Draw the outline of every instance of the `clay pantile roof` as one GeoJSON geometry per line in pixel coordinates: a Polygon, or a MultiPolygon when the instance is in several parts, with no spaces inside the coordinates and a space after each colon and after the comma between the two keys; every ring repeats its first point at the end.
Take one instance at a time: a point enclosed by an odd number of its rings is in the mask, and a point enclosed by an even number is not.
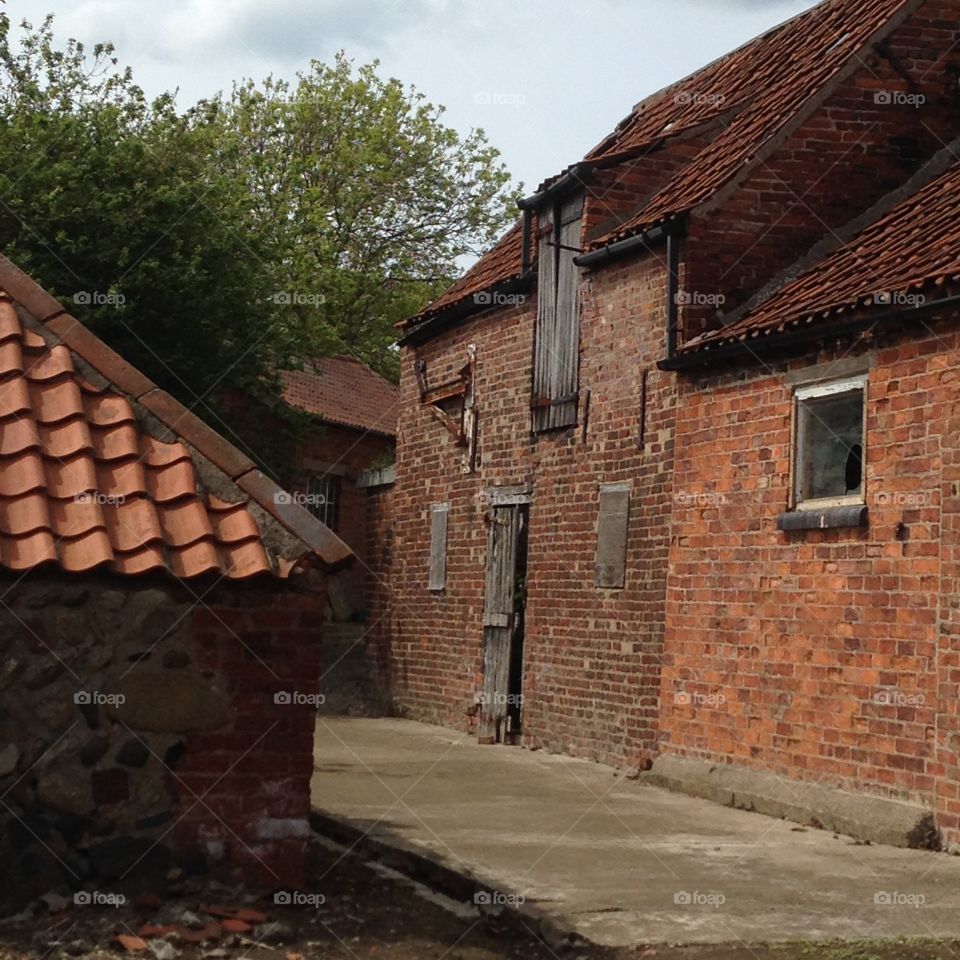
{"type": "Polygon", "coordinates": [[[518,222],[494,244],[488,252],[456,282],[426,308],[416,319],[423,319],[441,312],[451,306],[501,283],[520,277],[522,269],[522,223],[518,222]]]}
{"type": "Polygon", "coordinates": [[[268,573],[283,575],[315,558],[332,565],[350,556],[349,548],[303,508],[293,503],[241,453],[102,343],[6,258],[0,257],[0,567],[21,572],[49,562],[71,573],[103,568],[124,575],[163,570],[185,579],[212,572],[235,580],[268,573]]]}
{"type": "Polygon", "coordinates": [[[396,436],[399,399],[399,388],[358,360],[350,357],[338,356],[316,359],[308,362],[302,370],[283,372],[281,378],[284,400],[289,404],[316,416],[324,421],[389,436],[396,436]]]}
{"type": "Polygon", "coordinates": [[[732,324],[689,341],[680,350],[691,353],[732,342],[779,334],[810,325],[844,319],[867,306],[885,310],[922,301],[915,297],[935,298],[937,288],[960,281],[960,161],[918,191],[902,201],[849,242],[833,252],[732,324]]]}
{"type": "MultiPolygon", "coordinates": [[[[588,165],[607,166],[643,156],[653,146],[699,128],[717,127],[706,146],[635,214],[586,246],[592,250],[643,231],[705,203],[747,166],[760,160],[777,133],[801,118],[802,107],[846,70],[861,65],[861,51],[893,29],[917,0],[826,0],[639,103],[625,120],[584,158],[588,165]]],[[[518,224],[497,243],[472,269],[409,323],[416,323],[491,287],[521,276],[521,230],[518,224]]],[[[559,174],[544,181],[541,190],[559,178],[559,174]]]]}
{"type": "MultiPolygon", "coordinates": [[[[894,28],[911,5],[911,0],[827,0],[660,95],[655,102],[661,110],[640,109],[632,139],[639,141],[651,135],[661,116],[663,100],[709,98],[734,114],[718,136],[632,218],[592,245],[599,246],[632,235],[705,202],[747,165],[756,162],[765,145],[791,121],[799,119],[801,108],[848,66],[862,66],[861,50],[894,28]],[[652,112],[653,124],[644,117],[652,112]]],[[[709,118],[701,108],[675,121],[669,135],[709,118]]]]}

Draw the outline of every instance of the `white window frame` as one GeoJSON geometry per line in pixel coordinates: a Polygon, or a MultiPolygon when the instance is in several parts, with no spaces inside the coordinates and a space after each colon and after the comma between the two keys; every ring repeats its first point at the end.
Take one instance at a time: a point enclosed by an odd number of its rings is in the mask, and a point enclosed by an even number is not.
{"type": "Polygon", "coordinates": [[[837,506],[862,505],[866,503],[867,476],[867,426],[868,374],[856,376],[798,387],[794,390],[793,405],[792,450],[790,488],[790,507],[796,510],[822,509],[837,506]],[[799,411],[804,401],[861,391],[863,421],[861,433],[862,461],[861,493],[838,497],[809,499],[800,499],[800,488],[803,469],[804,438],[802,434],[802,418],[799,411]]]}

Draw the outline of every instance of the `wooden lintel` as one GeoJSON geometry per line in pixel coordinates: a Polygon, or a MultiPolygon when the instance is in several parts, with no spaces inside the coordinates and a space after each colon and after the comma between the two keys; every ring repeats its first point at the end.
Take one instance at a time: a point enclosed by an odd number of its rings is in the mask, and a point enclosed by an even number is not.
{"type": "Polygon", "coordinates": [[[466,390],[466,384],[461,378],[429,389],[421,397],[421,402],[431,404],[435,404],[452,398],[465,396],[466,390]]]}

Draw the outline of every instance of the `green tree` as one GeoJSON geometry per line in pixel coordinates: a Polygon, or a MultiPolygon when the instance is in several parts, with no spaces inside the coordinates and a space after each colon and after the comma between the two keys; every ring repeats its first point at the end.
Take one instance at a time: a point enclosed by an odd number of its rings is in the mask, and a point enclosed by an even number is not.
{"type": "Polygon", "coordinates": [[[330,66],[314,62],[293,84],[269,79],[261,85],[248,82],[180,113],[169,94],[149,101],[106,43],[88,50],[76,40],[56,48],[52,16],[13,35],[7,14],[0,13],[0,233],[6,254],[68,305],[72,312],[165,388],[205,415],[216,414],[218,399],[237,389],[276,401],[276,372],[298,366],[305,358],[339,352],[359,357],[387,374],[395,373],[394,323],[415,312],[457,272],[458,259],[487,245],[514,215],[508,176],[480,130],[463,137],[441,123],[442,110],[397,81],[378,78],[375,64],[356,68],[342,55],[330,66]]]}
{"type": "Polygon", "coordinates": [[[269,78],[259,86],[249,81],[236,87],[230,99],[219,101],[232,157],[240,161],[235,175],[248,184],[255,214],[272,251],[280,294],[301,299],[300,314],[314,336],[313,353],[343,352],[357,357],[388,375],[395,372],[396,355],[389,349],[396,334],[393,324],[415,313],[457,274],[460,258],[480,253],[516,216],[517,191],[509,190],[510,177],[480,129],[463,137],[442,123],[443,110],[397,80],[380,78],[375,63],[355,67],[342,52],[331,65],[315,61],[293,84],[269,78]]]}
{"type": "Polygon", "coordinates": [[[273,284],[264,242],[254,229],[246,190],[209,160],[219,142],[216,110],[196,109],[180,117],[168,95],[149,103],[126,70],[119,70],[110,45],[98,45],[88,55],[82,44],[72,41],[61,52],[53,45],[51,17],[36,31],[25,24],[21,43],[12,43],[6,16],[0,22],[0,225],[4,253],[56,295],[80,318],[163,386],[189,403],[212,400],[223,387],[261,384],[266,371],[288,364],[301,335],[286,337],[284,324],[275,324],[270,337],[261,336],[275,318],[264,315],[260,304],[273,284]]]}

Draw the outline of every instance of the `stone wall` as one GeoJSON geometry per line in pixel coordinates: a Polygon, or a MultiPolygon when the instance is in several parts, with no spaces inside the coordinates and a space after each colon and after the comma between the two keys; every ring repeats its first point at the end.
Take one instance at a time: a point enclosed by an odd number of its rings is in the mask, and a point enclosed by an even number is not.
{"type": "Polygon", "coordinates": [[[316,685],[319,674],[318,621],[323,597],[294,591],[284,582],[231,584],[197,581],[184,586],[165,578],[129,579],[35,573],[19,580],[6,575],[0,582],[0,856],[4,869],[0,906],[8,907],[56,888],[114,891],[161,888],[171,871],[218,869],[270,884],[295,883],[302,869],[308,814],[316,685]]]}

